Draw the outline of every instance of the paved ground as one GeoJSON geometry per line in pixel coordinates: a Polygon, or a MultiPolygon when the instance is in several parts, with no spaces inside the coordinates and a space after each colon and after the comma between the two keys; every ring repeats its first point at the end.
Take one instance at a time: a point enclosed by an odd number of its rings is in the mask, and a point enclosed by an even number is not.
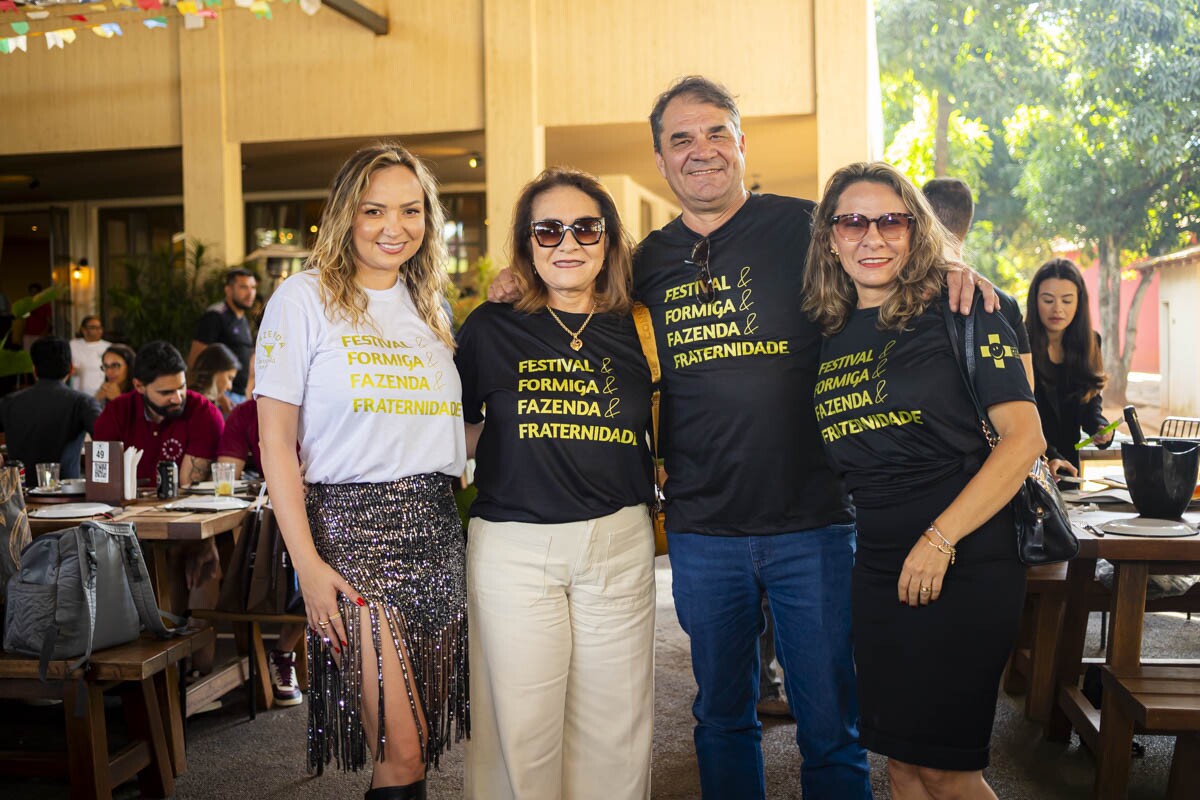
{"type": "MultiPolygon", "coordinates": [[[[327,774],[319,779],[305,776],[302,764],[306,712],[304,706],[261,714],[253,723],[245,717],[242,697],[234,693],[223,709],[193,718],[189,725],[189,772],[179,779],[177,797],[186,800],[223,800],[250,796],[267,800],[358,797],[367,785],[367,775],[327,774]]],[[[690,671],[687,641],[676,620],[670,593],[670,570],[665,558],[659,560],[656,665],[656,728],[654,744],[654,800],[680,800],[700,797],[692,745],[690,705],[695,688],[690,671]]],[[[1090,796],[1094,761],[1075,739],[1069,747],[1042,743],[1038,727],[1022,720],[1019,700],[1000,696],[993,742],[993,762],[987,776],[1001,798],[1083,800],[1090,796]]],[[[792,724],[769,720],[762,736],[770,799],[781,800],[800,798],[799,765],[792,724]]],[[[1148,656],[1172,655],[1200,658],[1200,617],[1191,622],[1176,614],[1147,617],[1145,651],[1148,656]]],[[[37,709],[6,703],[0,706],[0,747],[18,739],[32,749],[55,737],[55,709],[37,709]]],[[[1134,761],[1130,797],[1134,800],[1158,798],[1164,794],[1172,740],[1160,737],[1138,737],[1147,746],[1146,758],[1134,761]]],[[[462,797],[462,747],[456,747],[443,762],[442,773],[432,776],[430,797],[437,800],[462,797]]],[[[42,800],[67,796],[62,786],[26,782],[7,784],[1,793],[6,800],[42,800]]],[[[882,760],[872,756],[872,775],[876,797],[887,798],[882,760]]],[[[1098,615],[1093,615],[1088,648],[1093,653],[1097,647],[1098,615]]],[[[124,786],[118,798],[138,797],[134,786],[124,786]]],[[[113,707],[111,724],[119,728],[119,712],[113,707]]]]}

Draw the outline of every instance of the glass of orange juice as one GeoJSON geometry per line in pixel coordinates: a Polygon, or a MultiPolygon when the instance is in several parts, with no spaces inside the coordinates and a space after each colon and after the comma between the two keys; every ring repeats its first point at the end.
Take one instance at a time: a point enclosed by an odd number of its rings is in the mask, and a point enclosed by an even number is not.
{"type": "Polygon", "coordinates": [[[235,465],[231,463],[213,463],[212,469],[214,488],[214,494],[217,496],[232,496],[234,492],[234,487],[235,465]]]}

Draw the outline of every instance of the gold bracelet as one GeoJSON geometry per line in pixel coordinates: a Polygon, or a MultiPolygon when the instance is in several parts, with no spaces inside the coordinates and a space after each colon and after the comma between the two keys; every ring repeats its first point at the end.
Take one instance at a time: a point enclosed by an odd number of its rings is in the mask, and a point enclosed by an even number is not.
{"type": "MultiPolygon", "coordinates": [[[[956,549],[953,544],[935,542],[928,537],[923,535],[923,540],[931,546],[950,557],[950,565],[954,565],[956,558],[956,549]]],[[[925,533],[929,532],[928,528],[925,533]]]]}
{"type": "Polygon", "coordinates": [[[947,546],[953,547],[954,545],[939,529],[934,521],[931,521],[927,529],[933,531],[938,538],[947,546]]]}

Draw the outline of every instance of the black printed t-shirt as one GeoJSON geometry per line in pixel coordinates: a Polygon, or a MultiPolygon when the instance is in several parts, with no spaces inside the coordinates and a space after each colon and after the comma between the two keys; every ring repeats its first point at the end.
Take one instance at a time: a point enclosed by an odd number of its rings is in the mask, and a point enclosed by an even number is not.
{"type": "MultiPolygon", "coordinates": [[[[580,335],[584,346],[577,352],[570,348],[570,338],[545,310],[529,316],[503,304],[485,303],[471,313],[459,332],[456,361],[463,387],[463,416],[469,424],[487,420],[477,446],[475,480],[478,492],[470,514],[491,521],[515,521],[546,524],[576,521],[605,516],[624,507],[653,501],[653,479],[646,435],[649,425],[650,376],[631,317],[597,312],[580,335]]],[[[587,315],[556,312],[565,325],[577,331],[587,315]]]]}
{"type": "Polygon", "coordinates": [[[241,366],[235,377],[231,388],[234,393],[244,395],[248,384],[250,364],[254,357],[255,343],[255,335],[248,317],[244,315],[240,317],[223,301],[209,307],[197,323],[195,339],[205,344],[221,343],[227,346],[239,360],[241,366]]]}
{"type": "Polygon", "coordinates": [[[820,346],[820,331],[799,308],[814,203],[799,199],[753,194],[731,219],[710,235],[710,269],[718,285],[716,302],[702,305],[695,294],[696,267],[685,263],[699,237],[678,218],[646,238],[637,251],[634,270],[636,295],[652,311],[664,388],[660,451],[665,460],[668,530],[730,536],[778,534],[852,522],[854,514],[842,485],[828,467],[810,402],[820,346]]]}
{"type": "MultiPolygon", "coordinates": [[[[855,310],[842,331],[824,341],[813,399],[822,438],[834,468],[842,475],[857,507],[878,509],[898,500],[910,500],[936,483],[977,468],[987,456],[988,448],[950,343],[939,301],[901,332],[877,329],[878,309],[855,310]]],[[[975,390],[984,408],[1009,401],[1034,401],[1019,357],[1014,334],[1001,315],[977,313],[968,318],[955,315],[960,331],[965,324],[975,324],[976,367],[975,390]]]]}

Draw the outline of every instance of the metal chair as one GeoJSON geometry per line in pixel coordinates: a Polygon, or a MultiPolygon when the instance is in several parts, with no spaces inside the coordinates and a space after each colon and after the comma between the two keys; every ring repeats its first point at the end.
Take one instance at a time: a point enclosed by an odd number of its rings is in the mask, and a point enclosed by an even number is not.
{"type": "Polygon", "coordinates": [[[1175,417],[1171,416],[1164,419],[1161,425],[1159,434],[1160,438],[1172,438],[1191,439],[1200,438],[1200,418],[1184,417],[1175,417]]]}

